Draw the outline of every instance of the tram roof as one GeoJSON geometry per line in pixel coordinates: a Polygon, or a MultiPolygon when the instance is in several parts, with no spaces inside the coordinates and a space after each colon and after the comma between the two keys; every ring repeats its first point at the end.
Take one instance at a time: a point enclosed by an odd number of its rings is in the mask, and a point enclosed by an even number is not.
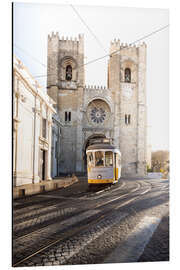
{"type": "Polygon", "coordinates": [[[100,144],[95,144],[88,146],[86,150],[100,150],[98,149],[104,150],[109,149],[114,150],[118,150],[119,151],[119,149],[118,149],[114,146],[106,143],[102,143],[100,144]]]}

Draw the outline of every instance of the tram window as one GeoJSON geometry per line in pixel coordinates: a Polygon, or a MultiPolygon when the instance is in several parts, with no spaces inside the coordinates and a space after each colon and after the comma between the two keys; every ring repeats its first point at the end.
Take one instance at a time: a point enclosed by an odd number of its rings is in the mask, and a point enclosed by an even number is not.
{"type": "Polygon", "coordinates": [[[116,163],[119,168],[121,164],[121,158],[119,154],[117,154],[116,157],[116,163]]]}
{"type": "Polygon", "coordinates": [[[104,166],[104,161],[103,152],[102,151],[98,151],[96,152],[95,153],[95,166],[104,166]]]}
{"type": "Polygon", "coordinates": [[[88,164],[89,168],[91,166],[93,166],[93,153],[91,152],[92,153],[88,153],[88,164]]]}
{"type": "Polygon", "coordinates": [[[107,151],[106,153],[105,151],[105,162],[106,166],[113,166],[113,153],[111,151],[107,151]]]}

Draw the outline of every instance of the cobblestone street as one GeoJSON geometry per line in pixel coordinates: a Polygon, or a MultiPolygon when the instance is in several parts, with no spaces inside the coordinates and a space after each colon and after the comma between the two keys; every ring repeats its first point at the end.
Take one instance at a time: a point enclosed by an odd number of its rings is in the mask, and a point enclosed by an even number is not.
{"type": "Polygon", "coordinates": [[[89,189],[86,177],[80,177],[78,182],[69,187],[39,194],[20,199],[14,200],[13,205],[13,266],[26,266],[82,264],[124,262],[163,261],[169,260],[169,181],[161,179],[121,179],[119,183],[111,186],[96,186],[89,189]]]}

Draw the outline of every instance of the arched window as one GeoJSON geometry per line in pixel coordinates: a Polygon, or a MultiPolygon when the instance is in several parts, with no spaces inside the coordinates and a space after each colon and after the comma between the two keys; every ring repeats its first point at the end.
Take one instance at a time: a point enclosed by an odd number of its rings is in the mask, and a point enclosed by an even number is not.
{"type": "Polygon", "coordinates": [[[129,82],[130,84],[131,80],[131,72],[130,68],[126,68],[125,71],[124,78],[125,76],[125,82],[129,82]]]}
{"type": "Polygon", "coordinates": [[[72,80],[72,69],[71,65],[67,65],[66,70],[66,80],[68,80],[68,81],[72,80]]]}
{"type": "Polygon", "coordinates": [[[126,125],[130,125],[131,121],[131,115],[129,114],[130,115],[125,114],[125,123],[126,125]]]}

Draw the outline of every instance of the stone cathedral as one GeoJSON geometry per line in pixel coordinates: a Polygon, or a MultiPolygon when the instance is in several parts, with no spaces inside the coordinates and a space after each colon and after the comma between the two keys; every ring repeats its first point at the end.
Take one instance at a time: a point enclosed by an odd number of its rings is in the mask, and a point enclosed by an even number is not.
{"type": "Polygon", "coordinates": [[[48,35],[48,59],[47,82],[47,94],[54,100],[57,113],[56,118],[60,119],[61,123],[60,134],[60,140],[53,136],[53,148],[55,161],[54,165],[59,173],[82,173],[86,172],[86,157],[85,152],[91,138],[111,138],[114,145],[120,149],[122,156],[122,176],[144,176],[146,173],[146,159],[147,154],[146,129],[147,128],[146,119],[146,44],[144,43],[138,46],[132,46],[120,43],[120,41],[114,40],[110,45],[110,54],[108,62],[108,76],[107,87],[93,86],[86,86],[85,81],[84,58],[84,35],[79,35],[75,40],[60,38],[58,34],[59,33],[48,35]]]}

